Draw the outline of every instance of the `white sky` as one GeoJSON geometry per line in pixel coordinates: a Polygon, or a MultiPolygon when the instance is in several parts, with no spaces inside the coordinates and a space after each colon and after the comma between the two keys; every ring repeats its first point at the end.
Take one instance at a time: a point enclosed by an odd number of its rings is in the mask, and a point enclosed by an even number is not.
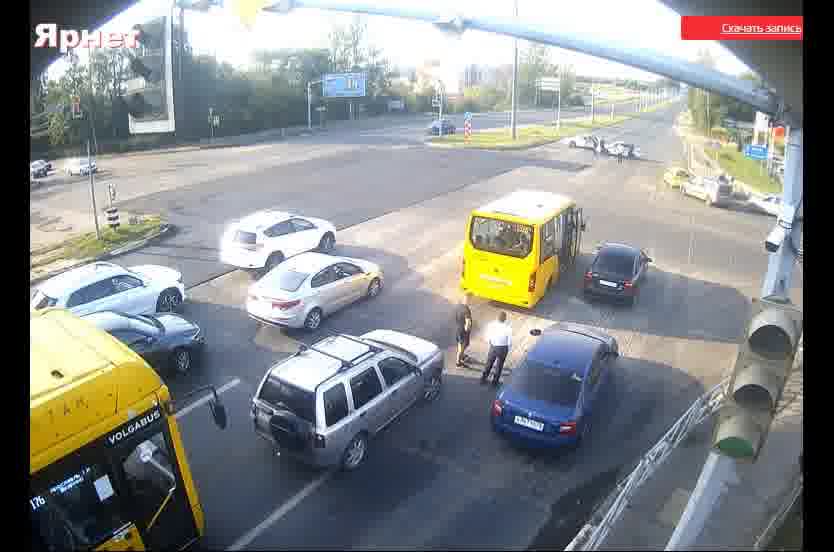
{"type": "MultiPolygon", "coordinates": [[[[747,70],[746,66],[717,43],[708,41],[683,41],[680,37],[680,17],[656,0],[596,0],[592,2],[571,0],[518,0],[519,20],[555,30],[588,33],[665,53],[682,59],[693,60],[698,49],[707,47],[716,59],[718,71],[736,75],[747,70]]],[[[213,8],[211,13],[185,12],[186,25],[192,45],[198,53],[216,53],[218,59],[238,66],[250,63],[252,50],[259,49],[329,47],[328,34],[334,24],[348,24],[354,15],[299,8],[287,15],[261,13],[252,31],[248,31],[230,11],[228,0],[226,8],[213,8]]],[[[467,63],[495,66],[512,62],[512,39],[476,31],[468,31],[458,38],[448,37],[429,24],[375,16],[364,16],[370,42],[381,49],[394,65],[415,67],[430,59],[440,59],[447,74],[455,76],[467,63]]],[[[513,0],[373,0],[379,4],[415,7],[428,12],[474,14],[492,17],[512,17],[513,0]]],[[[579,74],[587,76],[652,79],[652,75],[623,65],[557,48],[551,48],[551,61],[573,64],[579,74]]],[[[127,31],[135,23],[165,12],[172,0],[143,0],[102,26],[103,31],[127,31]]],[[[50,69],[50,77],[57,77],[63,72],[64,62],[58,61],[50,69]]],[[[519,50],[523,51],[527,43],[519,40],[519,50]]]]}

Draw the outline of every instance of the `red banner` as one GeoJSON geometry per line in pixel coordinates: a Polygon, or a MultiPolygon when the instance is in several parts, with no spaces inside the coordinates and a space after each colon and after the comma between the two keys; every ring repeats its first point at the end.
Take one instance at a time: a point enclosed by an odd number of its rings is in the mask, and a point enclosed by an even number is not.
{"type": "Polygon", "coordinates": [[[733,40],[803,40],[803,16],[681,16],[681,39],[686,40],[714,40],[718,41],[733,40]]]}

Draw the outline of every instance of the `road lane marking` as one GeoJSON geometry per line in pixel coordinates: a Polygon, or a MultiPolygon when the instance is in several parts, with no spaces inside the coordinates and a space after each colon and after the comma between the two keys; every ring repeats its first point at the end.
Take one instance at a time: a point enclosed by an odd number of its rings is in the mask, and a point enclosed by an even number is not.
{"type": "MultiPolygon", "coordinates": [[[[175,417],[178,419],[191,412],[191,411],[213,399],[213,395],[208,395],[198,400],[179,411],[175,417]]],[[[236,378],[217,389],[217,396],[233,388],[242,382],[239,378],[236,378]]]]}
{"type": "Polygon", "coordinates": [[[312,481],[297,493],[288,501],[282,505],[268,517],[233,543],[227,550],[234,551],[243,549],[270,527],[291,511],[307,497],[311,494],[323,483],[332,477],[335,472],[334,469],[326,472],[316,479],[312,481]]]}

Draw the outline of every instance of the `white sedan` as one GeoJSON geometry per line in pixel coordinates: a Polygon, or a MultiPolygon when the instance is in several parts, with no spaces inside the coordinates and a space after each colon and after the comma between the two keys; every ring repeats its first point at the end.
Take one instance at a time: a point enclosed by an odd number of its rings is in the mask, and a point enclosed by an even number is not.
{"type": "Polygon", "coordinates": [[[772,195],[761,197],[752,196],[748,201],[748,202],[767,214],[769,215],[778,217],[782,206],[781,197],[772,195]]]}
{"type": "Polygon", "coordinates": [[[163,266],[145,265],[126,268],[107,262],[94,262],[57,275],[40,284],[32,293],[30,299],[30,308],[36,310],[52,307],[64,308],[80,316],[105,310],[113,310],[135,315],[177,311],[185,299],[185,289],[180,272],[163,266]]]}

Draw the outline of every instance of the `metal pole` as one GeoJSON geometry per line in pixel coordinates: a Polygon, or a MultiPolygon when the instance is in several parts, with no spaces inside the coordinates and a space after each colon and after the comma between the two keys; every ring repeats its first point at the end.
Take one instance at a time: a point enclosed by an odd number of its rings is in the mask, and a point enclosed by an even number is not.
{"type": "MultiPolygon", "coordinates": [[[[785,163],[785,178],[782,201],[783,205],[783,215],[779,217],[775,231],[781,228],[787,232],[778,250],[769,256],[768,269],[761,288],[761,298],[773,295],[789,297],[794,269],[797,254],[793,246],[794,240],[799,238],[802,227],[802,219],[791,218],[784,220],[783,216],[791,209],[801,213],[803,173],[802,142],[802,128],[792,130],[789,143],[786,142],[785,163]]],[[[666,546],[665,551],[690,549],[700,534],[717,500],[724,491],[728,482],[732,482],[735,477],[735,460],[715,453],[710,453],[705,463],[697,485],[673,534],[666,546]]]]}
{"type": "Polygon", "coordinates": [[[614,104],[612,100],[611,107],[611,120],[615,119],[614,118],[614,104]]]}
{"type": "Polygon", "coordinates": [[[439,111],[440,129],[439,131],[441,136],[443,128],[442,125],[443,101],[444,99],[442,82],[439,82],[439,111]]]}
{"type": "Polygon", "coordinates": [[[561,78],[560,81],[559,89],[558,93],[557,114],[557,131],[561,130],[560,129],[561,117],[561,78]]]}
{"type": "MultiPolygon", "coordinates": [[[[514,41],[513,54],[513,76],[512,81],[511,112],[511,135],[513,141],[517,138],[517,102],[518,58],[518,41],[516,37],[514,41]]],[[[518,17],[518,1],[514,0],[514,22],[516,22],[518,17]]]]}
{"type": "Polygon", "coordinates": [[[307,92],[308,114],[308,130],[312,130],[311,117],[311,84],[309,81],[307,84],[307,92]]]}
{"type": "Polygon", "coordinates": [[[593,125],[595,118],[595,101],[596,93],[593,82],[592,80],[591,87],[591,101],[592,99],[591,108],[591,122],[593,125]]]}
{"type": "Polygon", "coordinates": [[[91,159],[90,152],[90,141],[88,138],[87,143],[87,159],[90,178],[90,188],[92,209],[96,232],[96,236],[98,240],[101,240],[101,234],[98,222],[94,184],[94,173],[90,163],[91,159]]]}

